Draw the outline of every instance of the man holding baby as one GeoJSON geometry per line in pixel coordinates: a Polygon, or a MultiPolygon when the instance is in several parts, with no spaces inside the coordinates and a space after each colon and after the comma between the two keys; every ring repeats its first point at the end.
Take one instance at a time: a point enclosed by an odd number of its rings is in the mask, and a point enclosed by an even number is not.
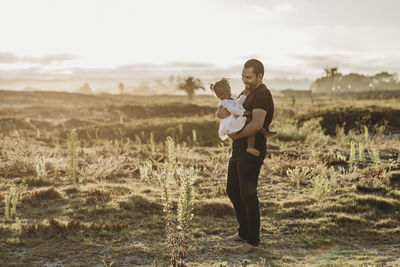
{"type": "MultiPolygon", "coordinates": [[[[266,155],[266,138],[259,132],[263,128],[268,130],[274,113],[274,104],[271,93],[262,81],[264,74],[264,66],[259,60],[253,59],[249,59],[244,65],[242,72],[242,80],[249,93],[243,105],[246,111],[250,111],[251,120],[245,126],[242,130],[229,136],[233,140],[231,156],[229,160],[226,191],[233,205],[235,213],[239,226],[236,234],[227,238],[227,240],[234,241],[241,241],[245,243],[235,249],[239,252],[246,253],[257,247],[260,241],[260,219],[259,202],[257,194],[257,189],[258,179],[263,161],[266,155]],[[256,134],[255,148],[260,151],[260,156],[255,156],[247,152],[247,137],[256,134]]],[[[217,111],[217,117],[221,119],[229,116],[229,112],[223,107],[219,107],[217,111]]]]}

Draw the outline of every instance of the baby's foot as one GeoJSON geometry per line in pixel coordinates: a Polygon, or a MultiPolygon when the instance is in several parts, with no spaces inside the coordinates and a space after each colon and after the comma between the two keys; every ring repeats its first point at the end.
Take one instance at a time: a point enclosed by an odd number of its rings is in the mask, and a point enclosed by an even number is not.
{"type": "Polygon", "coordinates": [[[261,155],[260,154],[260,152],[256,149],[252,147],[248,148],[245,150],[252,155],[257,156],[261,155]]]}
{"type": "Polygon", "coordinates": [[[264,137],[267,138],[271,137],[277,134],[277,132],[268,132],[266,133],[265,133],[264,137]]]}

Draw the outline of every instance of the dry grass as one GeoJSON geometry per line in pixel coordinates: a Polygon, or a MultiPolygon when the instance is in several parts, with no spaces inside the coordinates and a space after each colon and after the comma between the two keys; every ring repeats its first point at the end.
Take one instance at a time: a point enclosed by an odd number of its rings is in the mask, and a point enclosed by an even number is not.
{"type": "MultiPolygon", "coordinates": [[[[146,160],[151,160],[153,170],[161,170],[168,160],[163,142],[168,131],[181,143],[176,149],[177,166],[199,170],[199,176],[193,186],[194,214],[191,230],[192,237],[187,256],[189,266],[242,266],[247,263],[256,266],[298,266],[313,265],[322,266],[399,265],[398,248],[400,229],[400,185],[399,138],[386,136],[396,122],[391,122],[386,130],[366,140],[362,130],[330,136],[324,135],[324,131],[338,128],[324,125],[336,109],[342,111],[351,106],[361,109],[373,104],[379,108],[365,109],[374,112],[384,112],[387,107],[391,115],[399,104],[399,100],[355,102],[349,99],[332,102],[328,99],[315,99],[315,106],[310,106],[307,100],[297,99],[295,108],[289,105],[290,99],[276,99],[276,117],[272,128],[281,134],[268,141],[268,154],[260,174],[259,189],[261,220],[261,243],[259,249],[247,255],[239,255],[232,249],[236,244],[223,241],[223,237],[236,233],[236,223],[232,207],[225,192],[226,167],[229,154],[229,143],[219,143],[216,131],[218,121],[213,117],[215,98],[201,97],[193,103],[176,103],[180,98],[161,96],[149,102],[149,98],[136,98],[122,99],[117,96],[86,96],[78,99],[69,94],[48,93],[41,106],[23,109],[17,118],[11,110],[0,110],[0,123],[8,126],[0,130],[0,266],[80,265],[89,266],[106,262],[115,266],[150,266],[156,258],[161,267],[167,265],[170,256],[166,242],[160,186],[156,176],[144,182],[140,178],[139,166],[146,160]],[[81,144],[78,150],[79,183],[70,180],[66,174],[68,158],[65,133],[74,128],[78,131],[81,144]],[[17,205],[17,216],[11,221],[4,220],[5,197],[12,185],[25,188],[17,205]],[[350,141],[364,142],[366,158],[350,163],[350,141]],[[40,155],[45,161],[45,176],[38,177],[34,163],[40,155]],[[378,149],[380,161],[374,161],[368,158],[368,148],[378,149]],[[197,145],[192,139],[192,128],[197,129],[197,145]],[[138,108],[147,108],[145,114],[136,114],[138,108]],[[52,119],[47,111],[51,111],[61,119],[52,119]],[[119,122],[121,113],[125,114],[123,125],[119,122]],[[183,116],[181,110],[190,110],[190,114],[183,116]],[[28,118],[37,113],[35,121],[28,118]],[[317,176],[324,178],[316,181],[317,176]]],[[[173,181],[171,188],[172,209],[176,212],[179,195],[179,181],[173,181]]],[[[11,96],[17,107],[25,102],[23,93],[9,94],[0,97],[0,105],[11,96]]]]}

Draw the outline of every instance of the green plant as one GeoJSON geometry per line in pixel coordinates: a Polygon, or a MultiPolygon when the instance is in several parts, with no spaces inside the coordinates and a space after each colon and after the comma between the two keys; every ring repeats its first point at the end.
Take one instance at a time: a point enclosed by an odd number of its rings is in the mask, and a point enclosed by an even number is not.
{"type": "Polygon", "coordinates": [[[312,172],[312,171],[309,167],[305,166],[303,166],[301,167],[297,166],[293,169],[288,169],[286,172],[286,173],[291,181],[293,183],[298,185],[302,184],[306,184],[307,178],[312,172]]]}
{"type": "Polygon", "coordinates": [[[379,150],[375,147],[370,147],[368,151],[369,151],[370,157],[372,161],[376,164],[379,164],[380,163],[379,150]]]}
{"type": "Polygon", "coordinates": [[[340,161],[345,162],[347,160],[346,156],[341,153],[337,151],[335,157],[340,161]]]}
{"type": "Polygon", "coordinates": [[[139,135],[135,134],[135,139],[136,145],[139,145],[139,147],[142,143],[139,135]]]}
{"type": "Polygon", "coordinates": [[[26,188],[26,185],[24,184],[17,186],[13,184],[9,189],[7,193],[4,195],[5,209],[5,218],[7,221],[13,219],[17,214],[16,210],[18,201],[21,197],[26,188]]]}
{"type": "Polygon", "coordinates": [[[145,160],[139,167],[140,175],[140,179],[145,182],[149,183],[151,182],[152,170],[152,161],[150,160],[145,160]]]}
{"type": "Polygon", "coordinates": [[[152,132],[150,132],[149,139],[149,144],[148,142],[150,150],[150,151],[154,153],[155,151],[155,149],[156,145],[155,147],[154,133],[152,132]]]}
{"type": "Polygon", "coordinates": [[[340,127],[339,125],[336,125],[336,131],[335,129],[336,135],[336,139],[341,143],[345,143],[348,138],[345,133],[345,127],[344,125],[340,127]]]}
{"type": "Polygon", "coordinates": [[[102,183],[106,178],[112,178],[118,175],[122,175],[124,170],[125,163],[127,159],[123,156],[107,157],[100,156],[90,164],[85,163],[79,171],[79,175],[86,179],[91,178],[99,179],[102,183]]]}
{"type": "Polygon", "coordinates": [[[351,166],[353,165],[356,159],[356,145],[354,141],[352,140],[350,144],[350,154],[349,161],[351,166]]]}
{"type": "Polygon", "coordinates": [[[364,156],[364,146],[362,142],[359,142],[359,159],[360,161],[364,161],[365,157],[364,156]]]}
{"type": "Polygon", "coordinates": [[[368,127],[365,125],[363,126],[364,130],[364,138],[366,143],[368,144],[370,140],[370,137],[368,127]]]}
{"type": "Polygon", "coordinates": [[[162,188],[162,197],[163,209],[165,216],[165,224],[167,243],[170,250],[170,258],[172,266],[186,266],[185,261],[187,256],[188,244],[190,237],[190,222],[193,217],[193,211],[194,207],[193,200],[193,185],[197,177],[197,171],[192,168],[187,169],[183,168],[176,168],[176,154],[174,141],[171,137],[167,137],[166,143],[167,151],[167,161],[164,168],[159,168],[156,176],[157,176],[162,188]],[[177,215],[174,214],[172,206],[172,201],[170,193],[171,183],[175,176],[179,177],[180,191],[180,195],[178,203],[178,210],[177,215]]]}
{"type": "Polygon", "coordinates": [[[329,177],[329,181],[331,189],[331,191],[335,191],[337,187],[338,181],[340,180],[341,174],[341,172],[342,174],[344,169],[341,166],[340,168],[337,172],[335,169],[336,168],[332,166],[328,169],[329,177]]]}
{"type": "Polygon", "coordinates": [[[329,140],[329,136],[325,135],[322,128],[321,127],[320,123],[322,119],[321,117],[317,117],[319,118],[314,118],[309,120],[305,122],[299,130],[299,133],[305,138],[307,142],[314,145],[314,146],[318,146],[327,144],[329,140]]]}
{"type": "Polygon", "coordinates": [[[312,183],[313,193],[316,197],[320,198],[325,196],[329,194],[332,190],[332,186],[326,174],[321,174],[323,173],[316,175],[313,178],[312,183]]]}
{"type": "Polygon", "coordinates": [[[211,179],[217,180],[219,177],[226,173],[225,164],[223,164],[219,161],[216,161],[212,160],[210,165],[206,165],[202,167],[204,168],[202,169],[205,174],[211,177],[211,179]]]}
{"type": "Polygon", "coordinates": [[[192,129],[192,145],[193,145],[197,146],[198,144],[197,136],[197,132],[196,129],[192,129]]]}
{"type": "Polygon", "coordinates": [[[77,176],[78,170],[78,152],[79,142],[77,134],[73,129],[71,132],[67,134],[68,157],[68,166],[67,173],[70,178],[75,180],[75,182],[79,182],[79,177],[77,176]]]}
{"type": "Polygon", "coordinates": [[[168,247],[170,250],[170,260],[172,265],[176,267],[179,256],[178,250],[179,246],[179,238],[177,230],[176,232],[177,225],[177,221],[176,217],[173,212],[171,199],[170,194],[170,186],[169,186],[171,179],[171,172],[166,169],[160,169],[157,176],[160,182],[162,189],[162,199],[164,215],[165,225],[166,239],[168,247]]]}
{"type": "Polygon", "coordinates": [[[47,173],[46,168],[46,164],[44,158],[41,156],[37,158],[35,162],[35,167],[38,178],[43,178],[45,177],[47,173]]]}
{"type": "Polygon", "coordinates": [[[103,257],[102,260],[104,266],[107,267],[111,267],[115,264],[114,263],[112,260],[109,264],[108,261],[113,257],[109,256],[106,256],[108,257],[103,257]]]}
{"type": "Polygon", "coordinates": [[[179,202],[178,203],[178,220],[179,228],[181,232],[180,237],[180,243],[179,260],[180,266],[185,266],[185,260],[187,256],[188,245],[190,238],[190,223],[193,217],[193,209],[194,209],[192,189],[194,183],[197,178],[197,172],[193,168],[187,169],[181,168],[177,170],[181,182],[179,202]]]}
{"type": "Polygon", "coordinates": [[[384,120],[383,124],[382,124],[375,128],[375,135],[379,137],[382,137],[384,134],[386,130],[387,126],[389,122],[386,120],[384,120]]]}
{"type": "Polygon", "coordinates": [[[170,176],[175,178],[176,176],[176,170],[177,160],[175,143],[172,137],[168,136],[166,139],[167,160],[167,165],[166,167],[168,172],[170,176]]]}

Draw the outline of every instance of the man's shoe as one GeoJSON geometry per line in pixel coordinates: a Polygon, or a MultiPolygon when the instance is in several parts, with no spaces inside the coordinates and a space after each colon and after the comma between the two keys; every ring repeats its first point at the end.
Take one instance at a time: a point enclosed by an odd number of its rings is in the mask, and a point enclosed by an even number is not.
{"type": "Polygon", "coordinates": [[[246,242],[246,240],[238,235],[239,234],[235,234],[235,235],[230,236],[225,239],[227,241],[239,241],[246,242]]]}
{"type": "Polygon", "coordinates": [[[236,251],[234,252],[241,253],[248,253],[257,248],[257,247],[252,245],[248,243],[246,243],[244,244],[239,246],[234,249],[236,251]]]}

